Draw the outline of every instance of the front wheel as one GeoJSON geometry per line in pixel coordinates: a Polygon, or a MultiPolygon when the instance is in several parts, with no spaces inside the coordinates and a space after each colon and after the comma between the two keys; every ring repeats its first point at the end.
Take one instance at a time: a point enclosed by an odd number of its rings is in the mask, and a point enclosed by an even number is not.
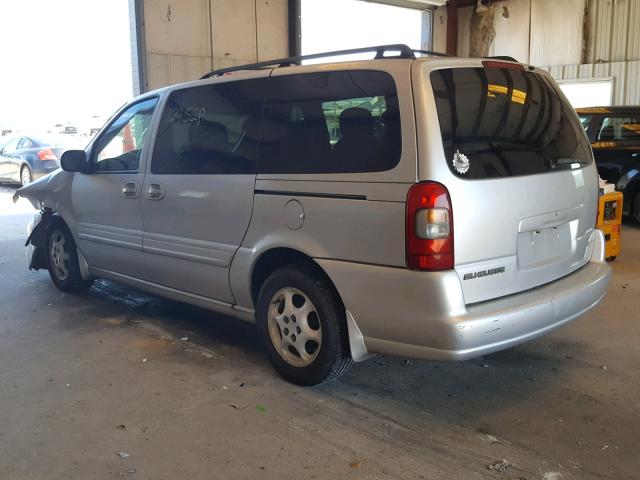
{"type": "Polygon", "coordinates": [[[60,221],[55,221],[49,231],[47,246],[49,269],[50,276],[55,285],[61,290],[65,292],[79,292],[88,289],[92,283],[92,280],[84,280],[81,275],[75,241],[66,225],[60,221]]]}
{"type": "Polygon", "coordinates": [[[303,264],[284,267],[271,274],[264,283],[258,296],[256,320],[261,339],[266,348],[269,359],[277,371],[286,379],[296,384],[308,386],[318,384],[336,379],[346,373],[352,363],[349,346],[344,307],[327,279],[316,272],[312,267],[303,264]]]}

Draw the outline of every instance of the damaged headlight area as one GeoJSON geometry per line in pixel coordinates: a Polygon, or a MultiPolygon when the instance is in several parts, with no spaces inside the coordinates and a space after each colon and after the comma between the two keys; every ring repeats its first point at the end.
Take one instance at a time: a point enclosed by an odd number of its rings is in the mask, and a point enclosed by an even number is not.
{"type": "Polygon", "coordinates": [[[43,208],[43,204],[40,200],[30,196],[24,195],[26,188],[28,185],[21,188],[16,191],[12,197],[13,204],[15,204],[19,201],[20,197],[26,198],[34,207],[39,210],[43,208]]]}

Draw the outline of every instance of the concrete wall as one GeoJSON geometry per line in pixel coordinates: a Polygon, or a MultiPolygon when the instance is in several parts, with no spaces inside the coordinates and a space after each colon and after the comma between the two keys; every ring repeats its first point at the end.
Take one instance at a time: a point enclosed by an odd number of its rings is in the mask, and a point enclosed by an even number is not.
{"type": "Polygon", "coordinates": [[[147,81],[144,90],[150,90],[164,86],[196,79],[205,73],[214,69],[280,57],[288,56],[288,13],[286,0],[144,0],[144,32],[147,68],[147,81]]]}

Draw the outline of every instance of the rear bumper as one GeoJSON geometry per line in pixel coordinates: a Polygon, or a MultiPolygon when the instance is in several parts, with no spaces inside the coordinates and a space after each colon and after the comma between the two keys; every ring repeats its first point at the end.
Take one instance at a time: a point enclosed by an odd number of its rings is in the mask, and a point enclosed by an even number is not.
{"type": "Polygon", "coordinates": [[[453,271],[424,273],[400,269],[322,260],[318,261],[333,280],[362,335],[367,352],[389,354],[437,360],[464,360],[508,348],[538,337],[564,325],[596,306],[605,294],[612,270],[604,260],[604,237],[598,230],[591,261],[575,272],[551,283],[534,289],[494,300],[465,306],[459,278],[453,271]]]}

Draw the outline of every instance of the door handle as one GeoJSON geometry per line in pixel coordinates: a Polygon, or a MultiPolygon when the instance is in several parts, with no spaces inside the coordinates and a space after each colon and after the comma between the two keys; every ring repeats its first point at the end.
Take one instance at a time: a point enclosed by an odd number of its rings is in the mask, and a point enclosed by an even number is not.
{"type": "Polygon", "coordinates": [[[127,182],[123,184],[122,189],[122,193],[125,197],[130,199],[134,199],[138,198],[139,189],[139,185],[135,182],[127,182]]]}
{"type": "Polygon", "coordinates": [[[159,183],[151,183],[147,185],[146,194],[146,198],[150,200],[159,200],[163,199],[165,194],[164,185],[159,183]]]}

